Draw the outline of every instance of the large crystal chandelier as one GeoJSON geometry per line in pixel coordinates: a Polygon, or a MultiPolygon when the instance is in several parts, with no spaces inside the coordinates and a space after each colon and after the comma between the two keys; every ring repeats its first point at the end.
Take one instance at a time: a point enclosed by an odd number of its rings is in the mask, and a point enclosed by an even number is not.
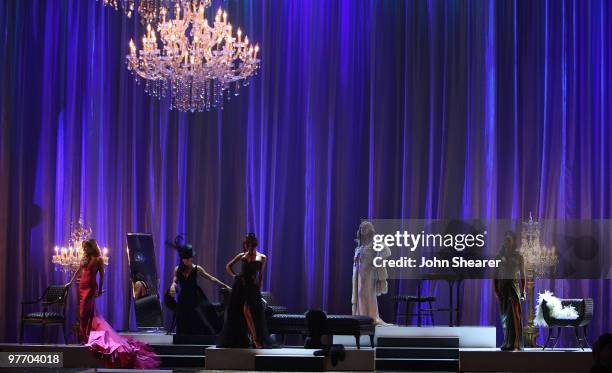
{"type": "Polygon", "coordinates": [[[193,1],[175,5],[174,19],[166,20],[168,12],[164,7],[160,11],[160,21],[157,26],[162,47],[161,51],[155,31],[149,23],[146,34],[142,39],[142,49],[138,50],[134,42],[130,40],[130,53],[126,58],[128,69],[133,72],[137,82],[144,81],[145,91],[151,95],[158,98],[169,95],[171,107],[183,111],[206,111],[223,105],[224,97],[230,97],[232,90],[236,95],[240,85],[248,85],[248,79],[256,73],[259,67],[258,46],[250,44],[248,39],[238,28],[235,38],[232,34],[232,25],[228,22],[227,13],[219,9],[215,16],[213,25],[210,26],[205,14],[206,3],[193,1]]]}

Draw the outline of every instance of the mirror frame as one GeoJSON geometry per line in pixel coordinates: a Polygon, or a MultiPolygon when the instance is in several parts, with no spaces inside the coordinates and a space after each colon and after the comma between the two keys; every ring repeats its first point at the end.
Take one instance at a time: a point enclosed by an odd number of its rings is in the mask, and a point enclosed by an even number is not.
{"type": "MultiPolygon", "coordinates": [[[[136,320],[137,329],[164,329],[164,317],[160,299],[160,289],[159,291],[160,280],[156,264],[156,257],[155,246],[152,234],[148,233],[128,232],[126,236],[127,243],[126,250],[128,261],[128,277],[130,293],[130,301],[134,306],[134,313],[136,320]],[[138,314],[136,308],[136,300],[134,297],[134,286],[132,274],[136,269],[146,276],[146,281],[150,286],[151,293],[147,296],[154,296],[157,300],[153,306],[153,312],[159,311],[159,315],[153,315],[155,321],[150,325],[139,326],[138,314]],[[148,257],[141,261],[133,257],[139,248],[143,247],[142,243],[149,240],[152,252],[148,257]],[[138,270],[139,267],[146,268],[147,271],[138,270]]],[[[131,308],[128,313],[131,319],[131,308]]]]}

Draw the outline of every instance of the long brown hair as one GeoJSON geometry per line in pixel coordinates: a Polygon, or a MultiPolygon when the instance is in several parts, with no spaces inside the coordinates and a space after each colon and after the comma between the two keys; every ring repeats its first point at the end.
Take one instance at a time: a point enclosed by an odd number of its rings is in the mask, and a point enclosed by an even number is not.
{"type": "Polygon", "coordinates": [[[84,262],[87,263],[92,259],[90,258],[96,258],[100,256],[101,254],[100,249],[95,238],[90,238],[82,242],[82,246],[84,255],[84,262]]]}

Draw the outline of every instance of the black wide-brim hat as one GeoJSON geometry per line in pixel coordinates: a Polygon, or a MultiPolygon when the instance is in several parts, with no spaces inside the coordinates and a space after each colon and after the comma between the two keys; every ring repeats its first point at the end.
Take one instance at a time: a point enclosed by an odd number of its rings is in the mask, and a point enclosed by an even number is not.
{"type": "Polygon", "coordinates": [[[179,235],[175,238],[174,242],[166,241],[167,245],[177,250],[181,259],[188,259],[194,257],[195,253],[191,244],[186,244],[183,236],[179,235]]]}
{"type": "Polygon", "coordinates": [[[181,259],[187,259],[191,258],[195,256],[195,253],[191,244],[187,244],[178,248],[179,255],[181,259]]]}

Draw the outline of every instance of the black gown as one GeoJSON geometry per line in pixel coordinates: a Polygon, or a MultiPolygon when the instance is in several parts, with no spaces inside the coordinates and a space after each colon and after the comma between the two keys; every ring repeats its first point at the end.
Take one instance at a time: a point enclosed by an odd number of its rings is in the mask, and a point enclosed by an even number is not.
{"type": "Polygon", "coordinates": [[[250,338],[244,311],[245,304],[249,308],[256,335],[251,337],[256,340],[261,345],[266,348],[277,347],[269,335],[266,322],[265,311],[265,305],[262,298],[258,283],[258,275],[260,275],[262,265],[262,261],[249,261],[243,258],[241,261],[241,273],[236,276],[225,313],[225,318],[222,332],[220,334],[217,346],[228,348],[248,348],[251,344],[250,338]]]}
{"type": "Polygon", "coordinates": [[[523,259],[521,255],[517,253],[508,255],[502,252],[496,258],[502,260],[499,270],[499,278],[495,280],[498,293],[498,299],[500,307],[500,316],[503,329],[504,340],[501,350],[523,350],[523,344],[522,316],[521,303],[521,269],[523,265],[523,259]]]}
{"type": "Polygon", "coordinates": [[[177,328],[176,329],[177,334],[206,335],[217,334],[221,329],[222,323],[213,306],[197,283],[197,278],[198,274],[195,266],[186,277],[184,274],[184,269],[180,265],[177,274],[177,281],[180,287],[176,315],[177,328]]]}

